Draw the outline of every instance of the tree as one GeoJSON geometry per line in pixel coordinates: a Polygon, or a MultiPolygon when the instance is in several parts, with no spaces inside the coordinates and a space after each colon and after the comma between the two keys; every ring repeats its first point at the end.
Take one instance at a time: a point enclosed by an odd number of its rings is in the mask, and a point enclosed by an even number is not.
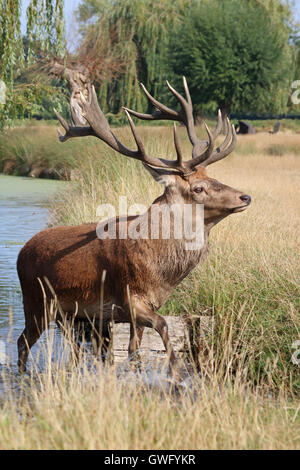
{"type": "Polygon", "coordinates": [[[154,95],[166,74],[168,44],[172,37],[172,32],[182,19],[184,9],[190,0],[111,0],[107,1],[97,0],[83,0],[77,12],[77,17],[83,37],[83,46],[79,49],[78,54],[85,57],[85,50],[95,49],[95,43],[100,54],[103,54],[103,44],[106,45],[111,57],[118,58],[123,67],[121,73],[117,73],[114,77],[101,77],[99,84],[99,102],[104,111],[109,110],[116,113],[125,105],[140,110],[148,105],[138,83],[142,81],[154,95]]]}
{"type": "Polygon", "coordinates": [[[39,83],[36,79],[31,83],[26,83],[26,68],[40,60],[41,55],[58,54],[63,54],[65,49],[63,5],[63,0],[31,0],[27,9],[27,38],[22,38],[20,22],[21,8],[21,0],[0,0],[0,78],[6,85],[7,98],[5,104],[0,105],[0,126],[12,119],[23,116],[25,112],[30,114],[30,107],[35,105],[42,98],[37,96],[47,89],[45,83],[39,83]]]}
{"type": "MultiPolygon", "coordinates": [[[[283,19],[283,13],[275,9],[276,15],[269,10],[270,5],[274,6],[274,1],[264,0],[225,0],[192,0],[187,10],[179,32],[170,51],[172,69],[178,77],[183,74],[187,77],[193,100],[199,106],[215,102],[226,117],[231,111],[264,113],[269,112],[280,112],[286,109],[293,70],[292,50],[288,42],[290,31],[288,24],[283,19]]],[[[278,8],[280,2],[276,1],[278,8]]]]}

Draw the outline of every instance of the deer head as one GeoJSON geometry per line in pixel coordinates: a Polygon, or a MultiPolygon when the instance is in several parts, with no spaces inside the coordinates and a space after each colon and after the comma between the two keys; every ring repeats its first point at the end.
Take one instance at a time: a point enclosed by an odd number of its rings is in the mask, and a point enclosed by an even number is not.
{"type": "Polygon", "coordinates": [[[187,203],[203,204],[205,223],[212,226],[230,214],[245,210],[251,201],[251,197],[241,192],[208,177],[206,170],[207,166],[224,158],[231,153],[236,144],[236,135],[234,126],[231,126],[228,117],[226,121],[226,137],[220,146],[215,149],[215,142],[223,127],[221,112],[219,110],[217,123],[213,132],[204,124],[208,136],[208,140],[200,140],[196,134],[193,113],[193,107],[186,79],[183,77],[183,82],[186,98],[179,94],[167,81],[167,85],[170,91],[177,99],[181,107],[180,111],[172,110],[155,99],[141,83],[142,88],[149,101],[156,109],[153,114],[143,114],[124,107],[138,150],[132,150],[124,146],[113,133],[98,103],[94,87],[90,87],[88,101],[81,93],[80,100],[80,107],[82,111],[82,117],[88,122],[89,126],[83,127],[79,125],[75,109],[71,109],[73,125],[69,126],[65,120],[54,110],[61,124],[66,132],[64,136],[59,133],[59,140],[63,142],[73,137],[94,136],[105,142],[116,151],[128,157],[140,160],[153,177],[157,181],[165,186],[164,201],[187,203]],[[147,153],[130,115],[145,120],[169,120],[178,121],[185,125],[192,148],[192,159],[185,161],[180,147],[175,122],[173,127],[174,137],[174,142],[177,158],[173,161],[152,156],[147,153]]]}

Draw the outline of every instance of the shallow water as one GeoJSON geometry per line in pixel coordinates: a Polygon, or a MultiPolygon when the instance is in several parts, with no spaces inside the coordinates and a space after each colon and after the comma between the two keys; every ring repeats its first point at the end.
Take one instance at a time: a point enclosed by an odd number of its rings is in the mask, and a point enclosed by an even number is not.
{"type": "Polygon", "coordinates": [[[49,219],[49,212],[47,208],[49,198],[66,184],[64,182],[0,175],[0,364],[15,366],[17,353],[16,342],[24,327],[24,319],[21,292],[16,267],[16,262],[18,254],[23,245],[34,235],[47,226],[49,219]]]}

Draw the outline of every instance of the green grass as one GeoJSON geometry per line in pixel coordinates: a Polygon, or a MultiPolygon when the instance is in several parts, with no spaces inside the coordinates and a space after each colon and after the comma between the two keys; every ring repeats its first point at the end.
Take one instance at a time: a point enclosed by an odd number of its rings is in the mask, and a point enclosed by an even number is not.
{"type": "Polygon", "coordinates": [[[279,156],[281,157],[287,154],[291,154],[298,155],[300,151],[299,145],[293,145],[276,144],[269,146],[266,150],[268,155],[275,156],[279,156]]]}
{"type": "Polygon", "coordinates": [[[248,122],[250,122],[254,127],[257,131],[272,131],[274,127],[275,123],[279,122],[281,123],[280,127],[280,131],[284,131],[288,130],[299,133],[300,131],[300,119],[282,119],[278,120],[274,119],[276,120],[252,120],[254,121],[249,120],[248,122]]]}

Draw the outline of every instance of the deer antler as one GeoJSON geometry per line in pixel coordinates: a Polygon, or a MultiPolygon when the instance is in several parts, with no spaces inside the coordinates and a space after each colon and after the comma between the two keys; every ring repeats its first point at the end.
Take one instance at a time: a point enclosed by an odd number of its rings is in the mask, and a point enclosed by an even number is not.
{"type": "Polygon", "coordinates": [[[80,98],[79,107],[76,107],[76,111],[71,107],[72,123],[78,123],[79,110],[81,109],[81,115],[89,124],[89,126],[69,125],[55,109],[55,113],[66,133],[63,136],[59,131],[59,138],[62,143],[72,137],[94,136],[105,142],[112,148],[123,155],[139,160],[152,167],[168,169],[187,175],[194,171],[198,165],[205,166],[218,160],[223,158],[231,152],[235,145],[236,138],[234,128],[230,126],[229,120],[227,120],[227,135],[222,145],[214,151],[214,143],[222,128],[222,123],[221,114],[219,111],[217,124],[215,129],[212,134],[210,129],[205,125],[208,136],[208,141],[202,141],[197,138],[194,124],[192,102],[185,78],[183,78],[184,86],[187,100],[184,98],[167,82],[168,87],[181,104],[181,111],[177,112],[160,103],[150,95],[146,88],[142,85],[144,91],[149,100],[157,109],[153,114],[144,114],[125,108],[124,109],[128,120],[137,146],[137,150],[132,150],[122,144],[117,138],[110,128],[108,123],[98,103],[96,93],[94,87],[89,87],[88,100],[80,93],[80,98]],[[175,124],[174,127],[174,140],[177,156],[177,160],[173,161],[151,156],[147,154],[130,115],[131,114],[141,119],[150,120],[162,119],[180,121],[186,126],[189,138],[193,146],[192,159],[188,161],[183,161],[183,157],[180,149],[175,124]]]}
{"type": "MultiPolygon", "coordinates": [[[[181,95],[166,81],[168,88],[177,99],[181,105],[181,109],[179,112],[171,109],[156,100],[147,90],[143,84],[140,85],[148,99],[156,109],[152,114],[147,114],[139,113],[133,110],[128,109],[129,113],[139,118],[145,120],[175,120],[181,122],[186,126],[189,139],[193,147],[192,154],[192,160],[185,162],[185,166],[189,166],[193,169],[200,165],[204,167],[228,155],[234,149],[236,142],[236,135],[234,126],[231,127],[228,118],[226,120],[226,136],[224,142],[214,151],[210,144],[215,141],[221,131],[223,126],[221,112],[219,109],[218,114],[217,124],[211,136],[209,142],[200,140],[196,134],[193,113],[193,108],[191,98],[185,77],[183,77],[183,82],[186,98],[181,95]],[[206,152],[202,152],[206,147],[206,152]]],[[[209,136],[209,130],[205,123],[206,130],[209,136]]]]}

